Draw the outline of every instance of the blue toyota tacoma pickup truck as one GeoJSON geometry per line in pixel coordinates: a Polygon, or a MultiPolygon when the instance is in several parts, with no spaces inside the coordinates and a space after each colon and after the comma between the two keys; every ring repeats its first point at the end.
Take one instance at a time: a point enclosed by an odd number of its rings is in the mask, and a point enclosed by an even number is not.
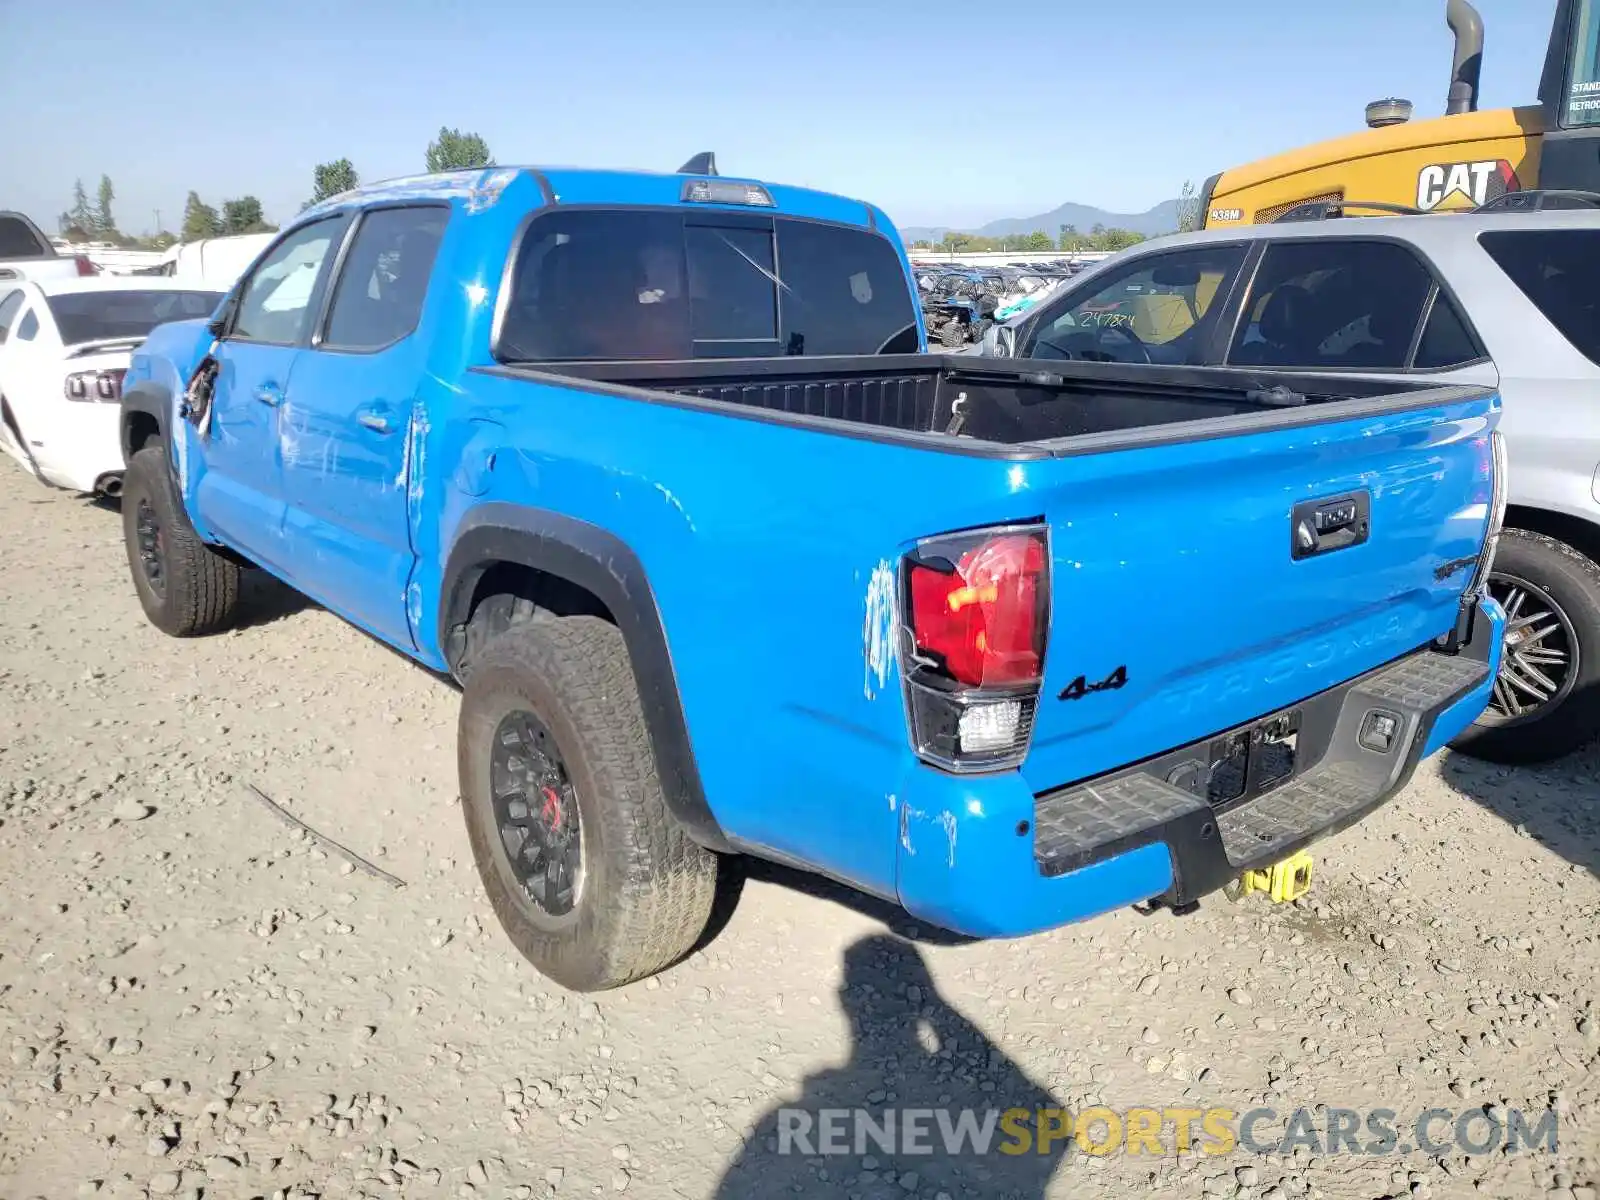
{"type": "Polygon", "coordinates": [[[235,615],[242,569],[266,571],[460,686],[459,771],[464,817],[480,876],[509,937],[539,970],[575,990],[614,986],[667,967],[704,932],[720,855],[746,852],[828,875],[956,932],[1018,936],[1149,899],[1182,910],[1249,868],[1279,861],[1376,807],[1486,706],[1505,619],[1483,588],[1505,497],[1497,396],[1484,390],[1116,364],[1022,362],[927,354],[905,253],[885,214],[858,200],[719,176],[705,162],[675,174],[500,168],[390,182],[335,197],[301,214],[246,272],[212,319],[161,326],[136,355],[125,382],[123,518],[132,581],[149,620],[177,638],[223,630],[235,615]]]}

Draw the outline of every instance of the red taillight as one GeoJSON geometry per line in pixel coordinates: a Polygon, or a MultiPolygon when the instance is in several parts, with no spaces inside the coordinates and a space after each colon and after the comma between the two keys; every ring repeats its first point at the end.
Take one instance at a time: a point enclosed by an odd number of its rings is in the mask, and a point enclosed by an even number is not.
{"type": "Polygon", "coordinates": [[[966,549],[949,567],[913,560],[910,565],[910,617],[916,651],[933,657],[954,680],[972,687],[1009,687],[1039,682],[1043,654],[1048,580],[1046,549],[1042,533],[1026,532],[991,536],[966,549]]]}
{"type": "Polygon", "coordinates": [[[93,276],[99,273],[98,269],[88,256],[83,254],[74,255],[77,274],[81,277],[93,276]]]}
{"type": "Polygon", "coordinates": [[[994,771],[1018,767],[1028,752],[1041,684],[1050,610],[1049,552],[1044,525],[990,529],[927,539],[905,558],[902,569],[904,616],[910,643],[902,668],[905,673],[911,739],[916,752],[926,763],[953,772],[994,771]]]}

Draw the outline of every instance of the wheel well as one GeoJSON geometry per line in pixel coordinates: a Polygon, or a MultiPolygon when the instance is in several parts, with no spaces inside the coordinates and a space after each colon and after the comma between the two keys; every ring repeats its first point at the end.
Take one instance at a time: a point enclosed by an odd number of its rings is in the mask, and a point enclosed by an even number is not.
{"type": "Polygon", "coordinates": [[[150,443],[159,439],[160,435],[159,424],[154,416],[142,412],[132,412],[125,418],[123,433],[125,457],[129,458],[150,443]]]}
{"type": "Polygon", "coordinates": [[[1600,563],[1600,526],[1582,518],[1548,510],[1510,504],[1506,510],[1505,525],[1508,529],[1519,529],[1552,537],[1569,545],[1596,563],[1600,563]]]}
{"type": "Polygon", "coordinates": [[[599,617],[614,625],[618,622],[608,606],[591,591],[560,576],[516,562],[496,561],[475,568],[478,575],[466,602],[453,614],[444,649],[447,661],[454,672],[467,648],[467,630],[476,623],[487,623],[487,632],[497,633],[511,624],[539,613],[554,616],[586,615],[599,617]]]}

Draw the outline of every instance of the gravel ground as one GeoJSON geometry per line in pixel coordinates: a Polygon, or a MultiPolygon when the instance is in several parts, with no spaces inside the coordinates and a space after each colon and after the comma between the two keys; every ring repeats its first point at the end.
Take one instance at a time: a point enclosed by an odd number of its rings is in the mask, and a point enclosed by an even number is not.
{"type": "Polygon", "coordinates": [[[0,864],[7,886],[0,940],[0,1196],[713,1196],[1206,1195],[1274,1199],[1546,1195],[1593,1200],[1600,1180],[1600,756],[1593,752],[1540,771],[1504,771],[1446,755],[1373,819],[1319,848],[1316,887],[1296,905],[1212,900],[1188,918],[1126,912],[1020,942],[969,942],[914,927],[875,903],[770,867],[752,868],[736,904],[696,955],[658,979],[594,998],[571,996],[546,983],[511,952],[479,891],[455,802],[453,689],[264,579],[253,582],[248,627],[207,641],[170,642],[143,621],[127,579],[116,512],[39,487],[0,461],[0,864]],[[788,1104],[1082,1108],[1092,1104],[1386,1108],[1401,1114],[1498,1106],[1559,1113],[1557,1153],[1406,1155],[987,1156],[980,1161],[774,1156],[775,1109],[788,1104]],[[401,890],[359,872],[274,818],[246,782],[406,882],[401,890]]]}

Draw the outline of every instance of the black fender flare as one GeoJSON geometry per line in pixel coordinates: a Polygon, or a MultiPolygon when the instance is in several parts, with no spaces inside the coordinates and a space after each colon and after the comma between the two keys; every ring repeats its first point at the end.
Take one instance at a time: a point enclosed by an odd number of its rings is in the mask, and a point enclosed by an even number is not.
{"type": "Polygon", "coordinates": [[[159,383],[147,380],[136,384],[122,394],[119,424],[119,443],[125,462],[132,456],[132,447],[130,433],[135,423],[133,418],[136,414],[146,416],[154,421],[163,448],[168,442],[168,423],[172,402],[170,389],[159,383]]]}
{"type": "Polygon", "coordinates": [[[607,606],[623,636],[638,690],[659,780],[669,809],[693,840],[711,850],[726,851],[732,848],[706,801],[690,740],[677,682],[657,603],[642,564],[626,543],[605,529],[554,512],[493,501],[471,510],[462,522],[449,552],[441,585],[438,636],[447,658],[468,618],[475,588],[491,566],[507,563],[532,568],[587,590],[607,606]]]}

